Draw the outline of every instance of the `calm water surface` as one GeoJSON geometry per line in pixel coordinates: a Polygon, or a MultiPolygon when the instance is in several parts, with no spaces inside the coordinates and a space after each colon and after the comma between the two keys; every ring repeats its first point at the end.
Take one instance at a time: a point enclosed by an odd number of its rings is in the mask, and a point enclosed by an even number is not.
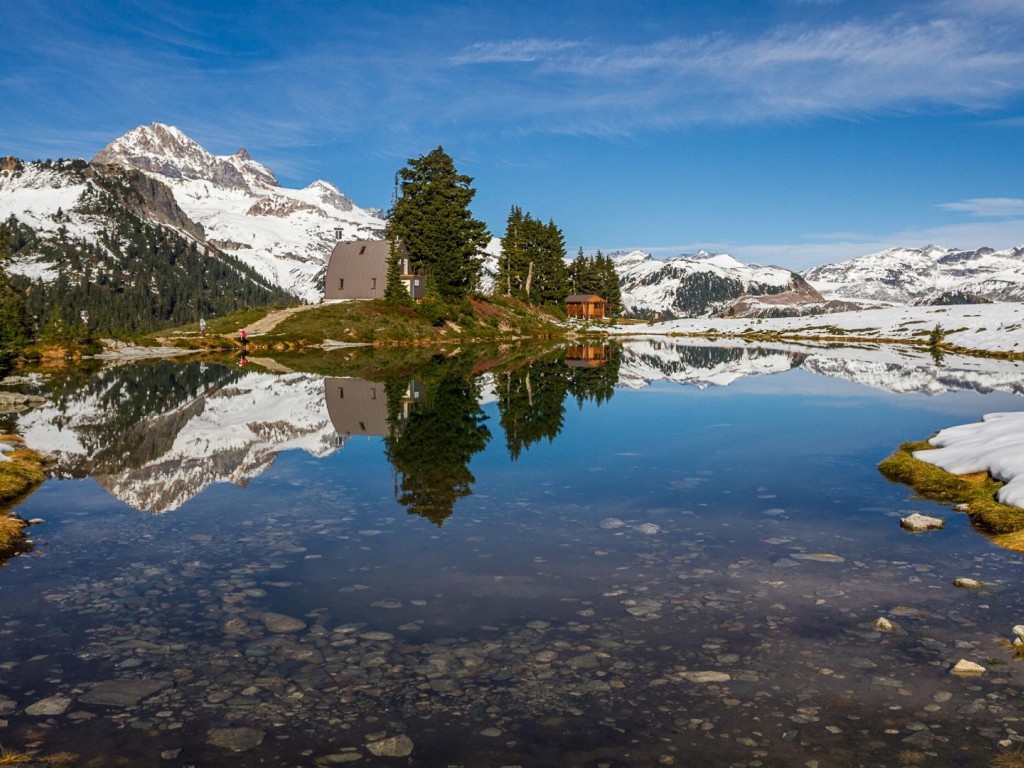
{"type": "Polygon", "coordinates": [[[888,357],[885,353],[723,349],[641,341],[623,347],[554,349],[522,367],[509,354],[362,367],[339,363],[337,375],[274,374],[229,366],[160,363],[21,385],[47,395],[50,404],[16,418],[30,444],[57,455],[57,474],[19,507],[19,515],[46,521],[32,529],[37,549],[0,569],[0,742],[7,749],[78,753],[80,765],[181,766],[275,765],[558,766],[721,766],[982,765],[1023,745],[1022,666],[1005,645],[1024,616],[1022,556],[996,548],[951,509],[922,501],[878,475],[876,464],[903,442],[993,411],[1022,409],[1024,369],[988,362],[888,357]],[[945,530],[912,536],[898,520],[912,510],[944,517],[945,530]],[[948,671],[961,657],[989,667],[982,677],[958,678],[948,671]],[[974,592],[952,586],[956,577],[973,577],[988,585],[974,592]],[[892,633],[874,629],[879,616],[897,625],[892,633]]]}

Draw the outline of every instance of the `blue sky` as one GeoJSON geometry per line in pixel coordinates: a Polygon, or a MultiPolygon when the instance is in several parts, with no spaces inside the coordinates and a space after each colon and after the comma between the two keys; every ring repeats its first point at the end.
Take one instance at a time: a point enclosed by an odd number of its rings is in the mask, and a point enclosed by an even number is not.
{"type": "Polygon", "coordinates": [[[108,142],[139,124],[172,123],[217,155],[244,147],[289,186],[304,186],[316,178],[330,179],[361,206],[387,207],[394,174],[407,160],[442,144],[478,189],[472,210],[500,236],[511,204],[561,225],[570,250],[641,248],[665,256],[702,248],[798,269],[898,245],[1009,246],[1024,245],[1024,0],[709,0],[394,2],[223,0],[217,2],[20,0],[0,8],[0,152],[25,158],[91,157],[108,142]]]}

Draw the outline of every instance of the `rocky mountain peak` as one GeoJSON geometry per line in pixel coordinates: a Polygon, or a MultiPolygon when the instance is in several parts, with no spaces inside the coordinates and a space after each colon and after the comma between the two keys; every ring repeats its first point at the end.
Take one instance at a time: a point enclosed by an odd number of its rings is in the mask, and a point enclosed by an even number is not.
{"type": "Polygon", "coordinates": [[[170,179],[206,180],[223,187],[244,189],[248,186],[243,173],[230,162],[212,155],[196,142],[175,127],[159,123],[154,123],[148,126],[139,126],[110,143],[93,158],[92,163],[118,165],[133,168],[170,179]]]}

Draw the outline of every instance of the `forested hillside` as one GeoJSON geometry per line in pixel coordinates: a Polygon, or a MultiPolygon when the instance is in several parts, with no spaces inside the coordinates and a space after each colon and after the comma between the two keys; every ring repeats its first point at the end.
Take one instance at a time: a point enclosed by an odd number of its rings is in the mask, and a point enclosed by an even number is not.
{"type": "Polygon", "coordinates": [[[231,256],[180,233],[176,229],[147,221],[141,213],[147,202],[130,173],[113,167],[99,170],[80,161],[60,161],[48,164],[33,164],[61,177],[62,188],[81,190],[67,209],[59,208],[50,217],[49,228],[33,227],[13,214],[0,224],[0,266],[7,269],[10,286],[20,295],[31,336],[84,331],[82,311],[88,313],[88,330],[94,334],[121,335],[154,330],[164,326],[182,324],[252,306],[295,302],[292,297],[231,256]]]}

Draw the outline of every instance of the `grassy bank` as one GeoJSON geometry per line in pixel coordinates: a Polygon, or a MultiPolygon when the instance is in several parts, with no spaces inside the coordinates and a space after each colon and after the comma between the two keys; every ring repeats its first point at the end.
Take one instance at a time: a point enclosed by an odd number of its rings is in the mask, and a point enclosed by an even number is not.
{"type": "Polygon", "coordinates": [[[916,459],[912,454],[917,451],[935,449],[927,441],[905,443],[894,453],[879,464],[879,470],[889,479],[909,486],[923,498],[957,506],[969,516],[973,525],[979,530],[990,535],[997,544],[1018,551],[1024,551],[1024,510],[999,503],[994,496],[1003,485],[984,472],[967,475],[955,475],[929,463],[916,459]]]}
{"type": "Polygon", "coordinates": [[[6,512],[12,505],[26,496],[42,482],[45,476],[43,459],[40,454],[25,447],[18,436],[0,435],[0,442],[13,449],[2,454],[10,461],[0,461],[0,561],[27,549],[25,531],[27,524],[19,518],[6,512]]]}
{"type": "Polygon", "coordinates": [[[254,351],[282,351],[308,349],[329,342],[383,345],[396,344],[435,344],[448,342],[489,341],[530,337],[544,338],[563,334],[564,330],[559,324],[560,316],[512,299],[494,297],[467,299],[450,305],[428,300],[412,306],[396,306],[379,300],[343,302],[319,305],[285,318],[273,328],[261,330],[260,325],[268,310],[249,310],[209,321],[206,336],[200,336],[195,326],[166,330],[157,334],[163,342],[183,347],[215,350],[236,347],[238,328],[251,329],[248,348],[254,351]]]}

